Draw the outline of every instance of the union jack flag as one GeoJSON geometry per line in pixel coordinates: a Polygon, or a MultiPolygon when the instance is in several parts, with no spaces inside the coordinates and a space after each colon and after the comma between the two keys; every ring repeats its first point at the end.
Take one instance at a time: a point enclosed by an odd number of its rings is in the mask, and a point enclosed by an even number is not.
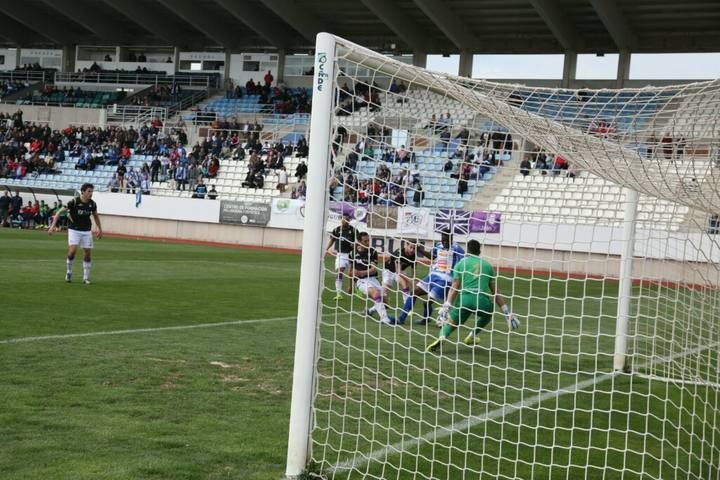
{"type": "Polygon", "coordinates": [[[441,233],[451,233],[455,235],[466,235],[470,233],[470,223],[472,212],[463,210],[449,209],[439,209],[435,216],[435,231],[441,233]]]}

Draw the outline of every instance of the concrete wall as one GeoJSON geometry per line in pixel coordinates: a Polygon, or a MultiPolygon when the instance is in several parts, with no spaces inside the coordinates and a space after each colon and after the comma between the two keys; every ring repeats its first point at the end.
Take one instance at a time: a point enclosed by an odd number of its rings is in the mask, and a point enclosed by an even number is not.
{"type": "Polygon", "coordinates": [[[0,112],[5,113],[13,113],[20,109],[23,111],[23,120],[33,122],[46,123],[55,129],[63,128],[69,125],[78,125],[101,126],[105,125],[106,113],[104,109],[90,108],[56,107],[51,107],[32,105],[26,105],[20,106],[8,104],[0,104],[0,112]]]}
{"type": "Polygon", "coordinates": [[[176,239],[192,241],[287,249],[300,249],[302,244],[302,231],[255,227],[242,227],[231,225],[191,222],[176,220],[147,219],[132,217],[124,217],[113,215],[101,215],[104,232],[124,235],[168,239],[176,239]]]}

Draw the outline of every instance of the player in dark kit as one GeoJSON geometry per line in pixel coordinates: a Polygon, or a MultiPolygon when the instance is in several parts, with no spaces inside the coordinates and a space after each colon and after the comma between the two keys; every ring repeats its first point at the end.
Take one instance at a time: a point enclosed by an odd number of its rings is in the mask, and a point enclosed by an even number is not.
{"type": "Polygon", "coordinates": [[[376,250],[369,246],[370,242],[370,235],[366,232],[362,232],[358,234],[358,239],[350,259],[352,268],[352,277],[356,282],[356,288],[368,296],[374,303],[374,309],[380,316],[381,322],[392,325],[394,323],[388,316],[383,301],[382,287],[378,280],[378,269],[376,265],[379,263],[378,255],[376,250]]]}
{"type": "Polygon", "coordinates": [[[336,292],[336,301],[342,298],[343,277],[344,273],[349,266],[349,257],[354,248],[355,243],[358,236],[358,231],[350,223],[350,215],[346,213],[342,215],[341,224],[330,232],[330,238],[326,249],[328,253],[332,253],[332,247],[334,246],[336,254],[335,266],[336,278],[335,282],[336,292]]]}
{"type": "Polygon", "coordinates": [[[55,232],[57,222],[62,215],[67,212],[69,224],[68,231],[68,242],[67,267],[65,281],[72,282],[73,263],[78,246],[84,249],[83,268],[83,283],[90,284],[91,255],[93,246],[91,215],[93,217],[97,230],[97,239],[102,239],[102,229],[97,210],[97,205],[92,199],[94,188],[92,184],[87,183],[82,185],[80,195],[69,201],[67,205],[58,211],[53,220],[47,232],[51,235],[55,232]]]}
{"type": "MultiPolygon", "coordinates": [[[[416,264],[418,257],[430,258],[425,251],[423,245],[410,241],[403,240],[399,248],[385,256],[385,263],[382,277],[383,279],[384,297],[386,301],[390,298],[395,286],[399,285],[401,289],[404,303],[409,295],[416,264]],[[407,277],[404,272],[408,269],[412,269],[411,273],[412,277],[407,277]]],[[[369,314],[374,314],[375,308],[368,309],[369,314]]]]}

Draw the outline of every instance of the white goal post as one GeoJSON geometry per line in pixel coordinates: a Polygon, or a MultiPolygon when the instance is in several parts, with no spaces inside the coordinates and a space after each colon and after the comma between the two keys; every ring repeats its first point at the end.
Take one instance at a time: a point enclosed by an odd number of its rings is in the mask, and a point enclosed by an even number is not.
{"type": "MultiPolygon", "coordinates": [[[[497,83],[432,72],[321,32],[316,43],[304,229],[286,475],[290,478],[374,479],[435,478],[611,479],[718,478],[720,473],[720,173],[720,81],[637,89],[556,89],[497,83]],[[470,317],[456,329],[435,327],[447,290],[436,290],[436,303],[423,294],[435,284],[428,272],[432,247],[446,234],[465,251],[473,239],[481,244],[480,257],[492,266],[492,281],[522,326],[510,331],[502,308],[487,314],[467,306],[470,317]],[[359,278],[351,252],[348,266],[324,254],[330,232],[344,214],[377,252],[377,282],[359,278]],[[391,272],[409,243],[429,254],[402,272],[391,272]],[[431,347],[442,336],[442,349],[431,347]]],[[[477,294],[457,272],[461,302],[477,294]]]]}

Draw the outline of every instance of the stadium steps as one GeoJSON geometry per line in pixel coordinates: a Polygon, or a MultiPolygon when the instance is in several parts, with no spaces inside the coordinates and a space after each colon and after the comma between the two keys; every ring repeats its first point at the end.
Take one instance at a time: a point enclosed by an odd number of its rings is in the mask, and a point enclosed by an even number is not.
{"type": "Polygon", "coordinates": [[[469,210],[480,211],[486,211],[491,210],[490,205],[501,192],[511,184],[517,173],[519,162],[513,162],[498,169],[498,173],[494,176],[492,180],[467,203],[465,208],[469,210]]]}

